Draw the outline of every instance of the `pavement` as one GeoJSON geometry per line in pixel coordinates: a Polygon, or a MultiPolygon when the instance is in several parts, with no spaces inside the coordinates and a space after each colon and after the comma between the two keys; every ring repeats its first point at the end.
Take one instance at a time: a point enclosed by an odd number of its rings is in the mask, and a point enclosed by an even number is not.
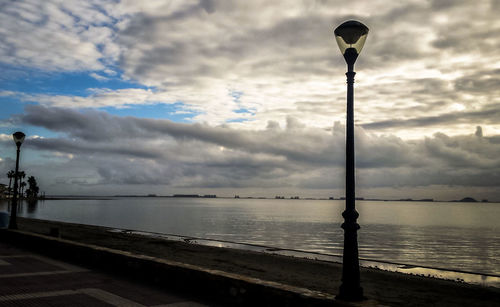
{"type": "Polygon", "coordinates": [[[160,307],[201,307],[210,305],[198,301],[193,297],[180,296],[165,289],[160,289],[115,276],[49,258],[11,246],[7,243],[0,242],[0,306],[36,306],[40,307],[47,306],[55,307],[62,306],[93,306],[98,307],[103,306],[122,306],[139,307],[143,306],[160,307]]]}

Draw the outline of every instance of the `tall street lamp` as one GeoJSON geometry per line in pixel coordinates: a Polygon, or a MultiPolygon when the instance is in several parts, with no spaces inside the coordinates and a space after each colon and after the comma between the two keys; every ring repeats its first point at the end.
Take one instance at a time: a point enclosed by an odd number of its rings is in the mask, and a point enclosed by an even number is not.
{"type": "Polygon", "coordinates": [[[9,222],[9,229],[17,229],[17,209],[18,187],[18,178],[20,149],[21,146],[25,138],[25,133],[17,131],[13,134],[13,138],[15,143],[17,147],[16,164],[14,179],[14,192],[11,204],[11,214],[9,222]]]}
{"type": "Polygon", "coordinates": [[[339,47],[347,63],[348,69],[346,74],[347,78],[347,107],[346,130],[346,208],[342,215],[344,218],[344,222],[341,227],[344,229],[344,245],[343,254],[342,283],[339,289],[338,299],[350,301],[359,301],[364,299],[363,290],[360,284],[359,258],[358,253],[357,231],[360,227],[357,221],[359,215],[355,208],[355,169],[354,146],[354,121],[353,106],[354,102],[353,93],[354,75],[355,77],[354,64],[365,42],[369,29],[363,24],[357,21],[351,20],[343,23],[334,30],[335,37],[339,47]]]}

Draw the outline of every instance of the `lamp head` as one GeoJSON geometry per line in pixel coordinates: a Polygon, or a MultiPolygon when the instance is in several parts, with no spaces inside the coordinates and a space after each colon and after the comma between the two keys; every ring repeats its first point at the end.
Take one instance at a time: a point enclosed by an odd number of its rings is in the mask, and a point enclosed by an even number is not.
{"type": "Polygon", "coordinates": [[[364,45],[369,29],[363,24],[354,20],[350,20],[343,23],[334,30],[335,37],[342,54],[343,54],[348,64],[353,64],[356,60],[364,45]]]}
{"type": "Polygon", "coordinates": [[[19,148],[23,142],[25,138],[25,134],[22,132],[18,131],[13,134],[13,137],[14,141],[19,148]]]}

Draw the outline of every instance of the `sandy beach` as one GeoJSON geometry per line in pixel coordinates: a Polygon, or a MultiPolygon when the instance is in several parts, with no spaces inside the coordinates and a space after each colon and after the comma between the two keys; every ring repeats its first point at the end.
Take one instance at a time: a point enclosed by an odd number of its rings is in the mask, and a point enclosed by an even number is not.
{"type": "MultiPolygon", "coordinates": [[[[331,294],[336,294],[340,283],[341,265],[336,263],[234,249],[204,246],[186,242],[172,241],[119,232],[110,232],[111,228],[19,218],[19,229],[41,234],[49,234],[52,228],[58,228],[60,237],[68,240],[157,257],[223,271],[290,285],[331,294]]],[[[500,298],[500,289],[473,285],[457,282],[384,271],[376,269],[362,268],[361,275],[363,288],[367,297],[383,305],[394,306],[499,306],[500,298]]]]}

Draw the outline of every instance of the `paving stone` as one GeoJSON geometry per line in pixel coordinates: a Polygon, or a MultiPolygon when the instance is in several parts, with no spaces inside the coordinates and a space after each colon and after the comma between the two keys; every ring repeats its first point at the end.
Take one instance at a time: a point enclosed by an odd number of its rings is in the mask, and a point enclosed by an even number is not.
{"type": "Polygon", "coordinates": [[[95,307],[106,306],[139,307],[147,306],[194,307],[209,306],[196,302],[191,298],[187,298],[165,290],[161,290],[103,273],[94,271],[32,253],[10,246],[6,243],[0,242],[0,307],[7,306],[35,306],[39,307],[48,306],[54,307],[63,306],[91,306],[95,307]]]}

